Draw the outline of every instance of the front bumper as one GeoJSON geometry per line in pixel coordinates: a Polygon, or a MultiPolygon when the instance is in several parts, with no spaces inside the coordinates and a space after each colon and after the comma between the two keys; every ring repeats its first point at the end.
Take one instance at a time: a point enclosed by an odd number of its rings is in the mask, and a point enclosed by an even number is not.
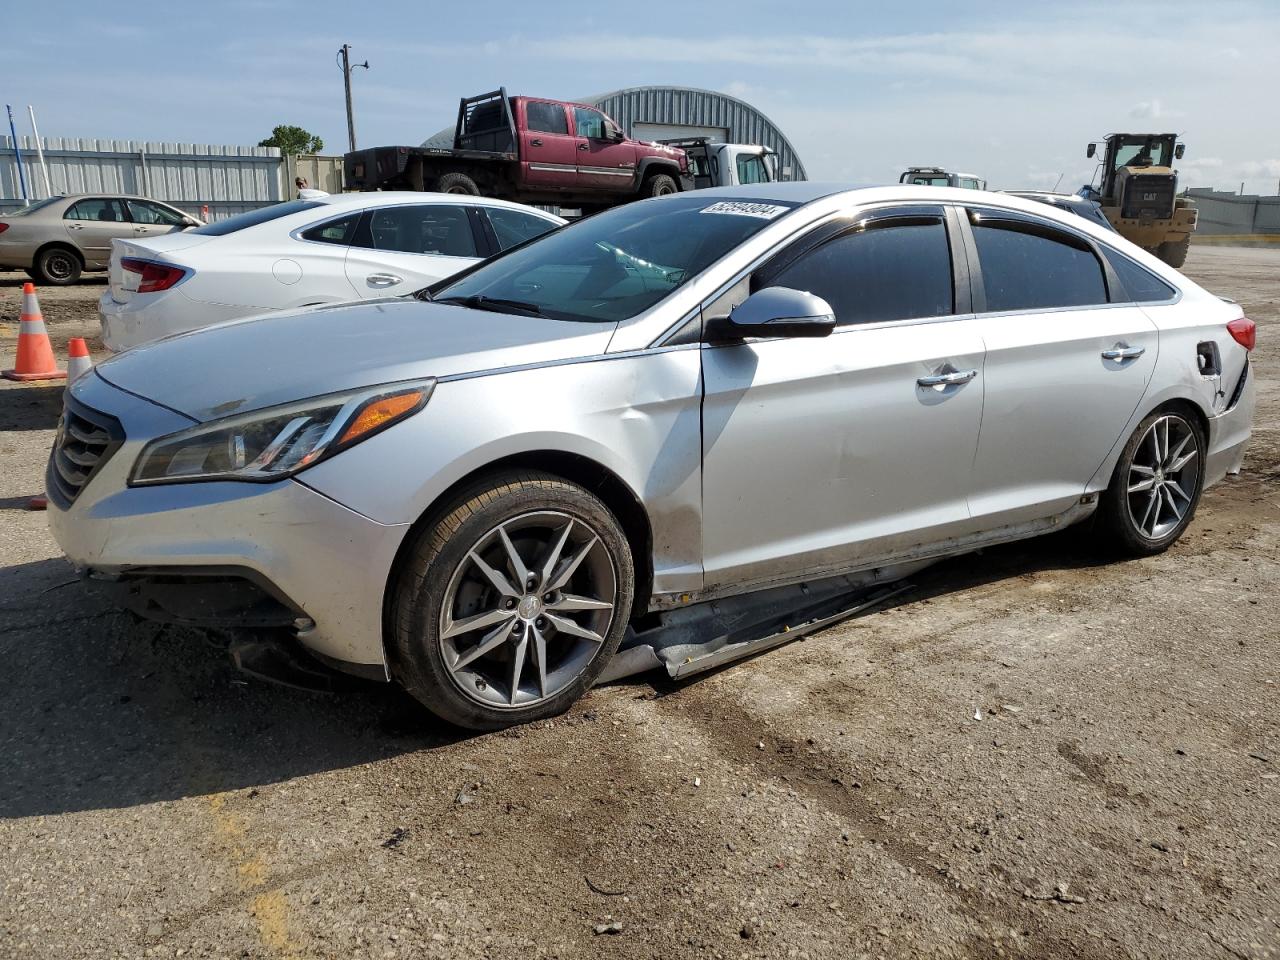
{"type": "MultiPolygon", "coordinates": [[[[98,468],[70,504],[50,496],[48,518],[53,535],[72,562],[100,577],[143,585],[190,583],[195,586],[211,574],[257,584],[278,606],[268,616],[300,625],[297,638],[308,648],[335,661],[385,668],[382,628],[384,594],[393,561],[409,525],[377,523],[293,479],[271,483],[217,482],[128,487],[127,477],[143,445],[151,439],[192,425],[190,419],[119,390],[92,373],[75,382],[71,390],[76,402],[117,419],[126,433],[123,442],[98,468]]],[[[160,602],[147,615],[183,622],[203,622],[160,602]]]]}

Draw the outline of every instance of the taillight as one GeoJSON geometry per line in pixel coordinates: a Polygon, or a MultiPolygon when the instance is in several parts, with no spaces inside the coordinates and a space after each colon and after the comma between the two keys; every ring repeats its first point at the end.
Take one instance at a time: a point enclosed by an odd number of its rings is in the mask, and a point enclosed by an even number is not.
{"type": "Polygon", "coordinates": [[[1236,341],[1248,351],[1252,351],[1256,344],[1256,323],[1250,319],[1242,317],[1227,323],[1227,330],[1236,341]]]}
{"type": "Polygon", "coordinates": [[[9,224],[0,223],[0,233],[2,233],[9,228],[9,224]]]}
{"type": "Polygon", "coordinates": [[[136,293],[158,292],[166,290],[174,286],[187,275],[188,271],[181,267],[134,258],[122,258],[121,266],[124,271],[140,274],[140,278],[136,293]]]}

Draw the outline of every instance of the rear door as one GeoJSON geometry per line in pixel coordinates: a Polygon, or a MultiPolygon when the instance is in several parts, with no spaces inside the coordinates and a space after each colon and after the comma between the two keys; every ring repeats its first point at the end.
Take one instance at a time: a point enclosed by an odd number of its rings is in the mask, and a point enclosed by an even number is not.
{"type": "MultiPolygon", "coordinates": [[[[823,227],[786,250],[753,277],[751,286],[785,286],[812,292],[830,302],[841,327],[824,339],[777,339],[704,346],[704,564],[707,587],[777,581],[846,569],[919,549],[970,530],[966,499],[982,413],[983,344],[970,325],[967,281],[953,276],[953,262],[963,261],[963,250],[940,205],[878,209],[851,225],[848,219],[823,227]]],[[[727,313],[727,304],[710,304],[706,315],[727,313]]],[[[721,300],[741,300],[746,291],[731,292],[721,300]]]]}
{"type": "Polygon", "coordinates": [[[152,201],[132,199],[127,199],[126,204],[133,223],[133,235],[138,238],[161,235],[183,229],[186,225],[184,215],[177,210],[152,201]]]}
{"type": "Polygon", "coordinates": [[[1114,274],[1087,237],[1035,216],[973,207],[964,223],[974,274],[975,326],[986,345],[986,398],[970,503],[976,519],[991,527],[1059,515],[1079,500],[1088,482],[1113,448],[1147,388],[1159,350],[1157,328],[1140,308],[1124,301],[1114,274]]]}
{"type": "Polygon", "coordinates": [[[346,256],[345,273],[356,297],[369,298],[406,294],[461,270],[489,254],[489,246],[473,207],[459,204],[409,204],[401,206],[375,208],[365,212],[346,256]]]}
{"type": "Polygon", "coordinates": [[[64,226],[70,239],[84,254],[87,266],[101,268],[109,263],[112,239],[134,237],[133,225],[129,217],[124,200],[117,198],[84,198],[71,205],[64,214],[64,226]]]}
{"type": "Polygon", "coordinates": [[[518,120],[520,143],[520,157],[528,186],[546,189],[565,190],[573,188],[577,184],[578,139],[571,133],[567,105],[552,101],[525,99],[518,102],[524,118],[518,120]]]}
{"type": "Polygon", "coordinates": [[[578,143],[578,168],[580,184],[588,188],[618,192],[625,191],[634,180],[637,162],[635,144],[626,140],[619,142],[605,137],[611,125],[601,111],[576,105],[573,109],[578,143]]]}

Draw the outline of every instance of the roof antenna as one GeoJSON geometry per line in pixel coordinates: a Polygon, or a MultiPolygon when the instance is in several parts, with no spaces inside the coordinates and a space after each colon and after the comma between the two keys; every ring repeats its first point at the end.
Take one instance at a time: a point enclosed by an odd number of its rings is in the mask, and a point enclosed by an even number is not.
{"type": "Polygon", "coordinates": [[[1050,192],[1056,193],[1061,182],[1061,181],[1065,175],[1065,171],[1061,173],[1053,188],[1050,192]]]}

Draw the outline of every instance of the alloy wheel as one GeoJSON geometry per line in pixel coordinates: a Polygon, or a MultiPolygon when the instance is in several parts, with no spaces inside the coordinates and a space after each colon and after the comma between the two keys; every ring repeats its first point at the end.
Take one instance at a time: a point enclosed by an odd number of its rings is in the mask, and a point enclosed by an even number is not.
{"type": "Polygon", "coordinates": [[[1138,445],[1129,468],[1127,484],[1127,500],[1129,515],[1136,530],[1147,540],[1162,540],[1181,525],[1194,501],[1200,473],[1199,439],[1193,427],[1182,417],[1171,414],[1159,418],[1152,423],[1138,445]]]}
{"type": "Polygon", "coordinates": [[[532,511],[506,521],[481,536],[452,573],[441,610],[438,637],[443,660],[455,685],[469,698],[489,708],[511,709],[533,706],[553,697],[583,674],[603,644],[612,624],[618,579],[611,555],[598,534],[586,522],[555,511],[532,511]]]}

